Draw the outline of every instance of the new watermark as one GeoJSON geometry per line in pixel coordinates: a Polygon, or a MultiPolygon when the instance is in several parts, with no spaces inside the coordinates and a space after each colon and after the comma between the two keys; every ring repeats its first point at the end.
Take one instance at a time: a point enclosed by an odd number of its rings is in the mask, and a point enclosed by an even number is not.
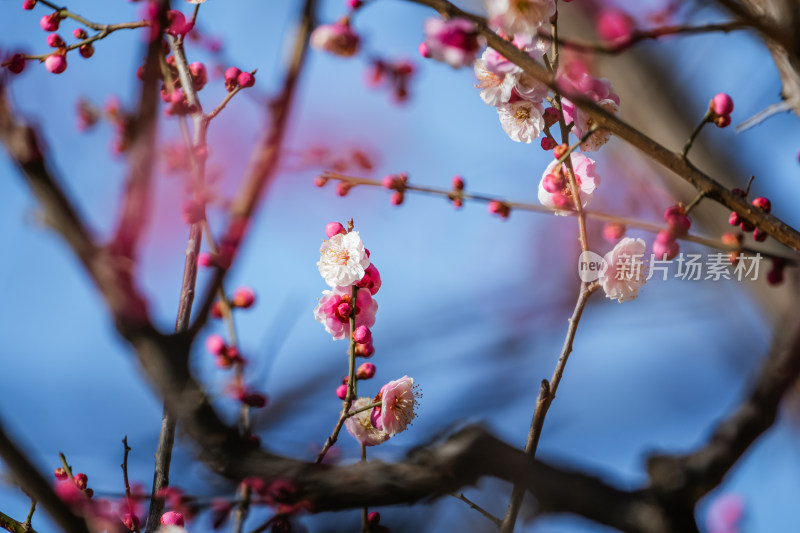
{"type": "Polygon", "coordinates": [[[706,255],[681,253],[671,260],[659,259],[653,254],[619,255],[613,273],[607,273],[609,263],[597,253],[586,251],[580,255],[578,265],[578,275],[583,282],[592,282],[598,280],[601,276],[612,275],[618,280],[629,279],[638,279],[645,274],[648,281],[658,273],[664,282],[669,278],[697,281],[702,280],[718,281],[723,280],[754,281],[758,279],[762,257],[760,253],[748,256],[741,256],[732,264],[728,253],[718,253],[706,255]]]}

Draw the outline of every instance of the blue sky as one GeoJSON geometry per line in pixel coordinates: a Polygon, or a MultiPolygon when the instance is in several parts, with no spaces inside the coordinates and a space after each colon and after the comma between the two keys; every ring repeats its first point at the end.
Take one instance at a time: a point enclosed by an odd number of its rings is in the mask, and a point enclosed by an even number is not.
{"type": "MultiPolygon", "coordinates": [[[[575,220],[516,212],[506,222],[490,216],[481,204],[455,211],[442,199],[409,195],[401,208],[391,207],[385,190],[356,189],[344,199],[313,185],[314,171],[284,171],[268,192],[228,286],[250,285],[258,292],[258,305],[237,317],[243,351],[251,360],[249,378],[273,400],[254,420],[263,440],[280,452],[310,459],[333,425],[340,407],[333,393],[347,366],[342,342],[333,343],[311,313],[325,285],[315,265],[326,222],[353,218],[383,278],[375,335],[377,377],[363,386],[370,395],[385,381],[412,374],[425,393],[413,428],[370,453],[377,458],[395,458],[454,423],[480,422],[511,443],[523,444],[540,379],[551,375],[577,292],[575,220]]],[[[641,484],[647,452],[688,450],[702,442],[712,423],[733,409],[767,351],[772,326],[742,283],[649,282],[637,301],[621,305],[596,296],[586,310],[567,371],[545,425],[539,456],[593,470],[626,487],[641,484]]],[[[131,351],[119,341],[95,288],[62,241],[38,222],[36,204],[4,152],[0,156],[0,249],[7,250],[0,263],[0,327],[6,388],[0,416],[46,473],[56,466],[61,450],[98,492],[120,492],[121,437],[129,435],[132,478],[149,485],[161,410],[131,351]]],[[[380,0],[355,22],[369,49],[390,57],[412,57],[419,66],[408,105],[393,105],[387,93],[364,87],[365,62],[310,53],[286,142],[292,151],[320,144],[340,152],[356,147],[375,154],[378,164],[371,178],[405,170],[413,182],[446,188],[453,174],[464,175],[468,189],[531,202],[549,156],[536,146],[512,143],[499,126],[495,111],[481,103],[470,72],[416,59],[426,9],[400,1],[380,0]]],[[[107,124],[86,133],[76,131],[75,103],[80,96],[101,104],[112,93],[128,106],[135,102],[134,74],[143,53],[138,33],[120,32],[99,43],[91,60],[70,57],[68,71],[56,77],[37,64],[12,81],[11,92],[18,109],[40,125],[61,181],[98,236],[107,235],[114,222],[125,176],[125,161],[109,152],[113,132],[107,124]]],[[[655,105],[687,105],[701,116],[710,94],[729,91],[736,101],[735,122],[776,101],[780,85],[767,53],[748,35],[679,39],[645,49],[670,59],[675,79],[690,86],[692,99],[655,105]]],[[[748,505],[744,531],[783,531],[797,522],[791,503],[800,497],[797,430],[786,416],[729,475],[723,490],[742,493],[748,505]]],[[[296,3],[210,0],[201,8],[200,23],[211,34],[225,36],[225,53],[244,69],[258,68],[256,88],[264,94],[279,87],[282,38],[296,3]]],[[[739,136],[731,130],[703,132],[721,137],[721,151],[734,150],[743,176],[759,173],[758,192],[773,198],[774,212],[791,223],[800,223],[791,199],[798,193],[797,119],[786,114],[739,136]]],[[[174,322],[187,230],[180,220],[180,188],[173,177],[159,176],[157,200],[137,276],[158,324],[168,330],[174,322]]],[[[243,92],[211,126],[212,166],[221,171],[223,192],[237,182],[264,121],[263,109],[243,92]]],[[[417,508],[393,508],[382,513],[393,531],[417,531],[421,519],[433,530],[491,531],[491,525],[455,500],[417,508]]],[[[47,44],[37,21],[45,10],[21,11],[18,0],[0,0],[0,49],[44,52],[47,44]]],[[[191,461],[192,446],[184,442],[177,451],[172,481],[198,494],[230,494],[230,488],[191,461]]],[[[74,0],[68,7],[98,22],[135,20],[139,6],[122,1],[74,0]]],[[[192,365],[229,414],[234,406],[222,396],[225,379],[199,344],[192,365]]],[[[536,533],[607,531],[583,520],[547,518],[523,528],[536,533]]],[[[468,494],[501,515],[510,488],[488,479],[468,494]]],[[[603,183],[597,197],[636,186],[622,181],[626,173],[599,155],[603,183]]],[[[0,488],[0,511],[23,517],[28,503],[16,488],[0,488]]],[[[358,521],[356,512],[307,518],[312,532],[358,521]]],[[[200,96],[206,109],[225,96],[220,80],[212,80],[200,96]]],[[[345,435],[340,444],[343,461],[358,458],[357,444],[345,435]]],[[[324,2],[321,19],[329,22],[343,12],[340,1],[324,2]]],[[[175,122],[163,121],[160,140],[177,140],[175,122]]],[[[644,217],[649,210],[633,203],[620,207],[644,217]]],[[[189,60],[209,59],[190,45],[189,60]]],[[[650,193],[666,195],[664,186],[652,183],[650,193]]],[[[74,26],[67,20],[60,31],[66,37],[74,26]]],[[[213,323],[200,338],[224,328],[213,323]]],[[[202,519],[190,531],[207,530],[202,519]]],[[[33,525],[46,523],[42,512],[33,525]]]]}

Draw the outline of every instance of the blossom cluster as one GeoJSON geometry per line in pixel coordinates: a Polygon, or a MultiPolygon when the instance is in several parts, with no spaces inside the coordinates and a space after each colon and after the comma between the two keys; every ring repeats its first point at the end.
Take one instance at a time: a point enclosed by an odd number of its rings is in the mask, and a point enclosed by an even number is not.
{"type": "MultiPolygon", "coordinates": [[[[323,291],[323,295],[314,311],[315,319],[321,323],[334,340],[349,339],[351,343],[351,357],[371,358],[375,351],[371,329],[375,322],[378,305],[373,297],[380,289],[382,284],[379,272],[370,259],[370,252],[365,248],[359,232],[352,230],[352,223],[347,230],[341,223],[333,222],[325,227],[327,239],[320,248],[320,258],[317,264],[320,274],[331,289],[323,291]]],[[[415,417],[415,410],[418,394],[413,378],[406,376],[384,384],[374,398],[366,397],[355,398],[350,391],[355,392],[355,383],[350,383],[351,376],[345,376],[337,389],[337,395],[351,409],[345,423],[346,428],[362,445],[371,446],[381,444],[398,433],[404,431],[415,417]]],[[[356,381],[370,379],[376,375],[376,365],[367,362],[360,365],[352,379],[356,381]]]]}

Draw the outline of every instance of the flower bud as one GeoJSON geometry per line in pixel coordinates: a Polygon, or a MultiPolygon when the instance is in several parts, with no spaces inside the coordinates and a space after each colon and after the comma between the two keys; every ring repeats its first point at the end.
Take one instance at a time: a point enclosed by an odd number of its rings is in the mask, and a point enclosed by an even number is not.
{"type": "Polygon", "coordinates": [[[752,201],[752,205],[763,211],[767,213],[771,213],[771,204],[770,200],[764,197],[757,197],[752,201]]]}
{"type": "Polygon", "coordinates": [[[248,392],[241,397],[241,402],[251,407],[256,408],[262,408],[266,406],[268,401],[267,396],[261,393],[257,392],[248,392]]]}
{"type": "Polygon", "coordinates": [[[665,221],[667,222],[673,234],[677,236],[682,236],[687,234],[691,226],[691,221],[682,205],[678,204],[667,208],[664,214],[665,221]]]}
{"type": "Polygon", "coordinates": [[[83,40],[87,38],[88,36],[87,32],[82,28],[77,28],[73,30],[73,36],[77,39],[83,40]]]}
{"type": "Polygon", "coordinates": [[[197,91],[201,90],[206,84],[208,80],[208,74],[206,68],[204,64],[200,62],[195,62],[189,65],[189,70],[191,74],[194,88],[197,91]]]}
{"type": "Polygon", "coordinates": [[[163,526],[177,526],[182,527],[185,525],[185,521],[183,515],[178,512],[170,511],[165,513],[161,516],[160,521],[163,526]]]}
{"type": "Polygon", "coordinates": [[[237,78],[238,83],[240,87],[244,88],[248,88],[254,86],[255,82],[255,76],[249,72],[241,72],[237,78]]]}
{"type": "Polygon", "coordinates": [[[738,213],[734,212],[732,212],[729,216],[729,224],[733,226],[738,226],[741,221],[740,217],[739,217],[738,213]]]}
{"type": "Polygon", "coordinates": [[[763,242],[768,238],[768,234],[763,230],[759,228],[755,228],[753,232],[753,237],[755,241],[759,242],[763,242]]]}
{"type": "Polygon", "coordinates": [[[227,347],[225,341],[220,335],[216,334],[212,334],[207,338],[206,343],[206,347],[209,352],[213,354],[218,356],[223,355],[227,351],[227,347]]]}
{"type": "Polygon", "coordinates": [[[662,260],[671,260],[679,254],[679,246],[673,235],[668,230],[659,232],[653,245],[653,252],[657,259],[662,260]]]}
{"type": "Polygon", "coordinates": [[[36,0],[24,0],[23,5],[23,9],[26,10],[31,10],[35,8],[36,4],[36,0]]]}
{"type": "Polygon", "coordinates": [[[495,200],[489,201],[488,209],[490,213],[497,215],[505,219],[509,217],[510,213],[510,207],[506,204],[502,202],[495,200]]]}
{"type": "Polygon", "coordinates": [[[549,128],[559,121],[559,113],[556,109],[552,107],[547,107],[544,111],[543,115],[545,126],[549,128]]]}
{"type": "Polygon", "coordinates": [[[229,67],[224,74],[225,85],[227,90],[231,91],[237,87],[238,83],[238,78],[241,73],[241,70],[235,67],[229,67]]]}
{"type": "Polygon", "coordinates": [[[77,473],[79,474],[74,475],[73,480],[76,486],[81,490],[85,490],[87,486],[88,482],[88,478],[86,474],[82,473],[77,473]]]}
{"type": "Polygon", "coordinates": [[[232,305],[236,307],[243,308],[250,308],[254,304],[255,300],[255,296],[254,292],[251,288],[247,287],[241,287],[237,288],[231,300],[232,305]]]}
{"type": "Polygon", "coordinates": [[[65,43],[61,36],[56,33],[50,33],[47,38],[47,43],[49,47],[55,48],[64,47],[65,43]]]}
{"type": "Polygon", "coordinates": [[[349,317],[352,312],[352,305],[346,302],[341,302],[337,307],[337,314],[342,317],[349,317]]]}
{"type": "Polygon", "coordinates": [[[79,53],[82,57],[87,59],[92,57],[94,53],[94,49],[93,44],[89,43],[83,45],[79,47],[79,53]]]}
{"type": "Polygon", "coordinates": [[[346,398],[347,392],[347,386],[346,384],[342,384],[337,387],[336,391],[336,395],[340,400],[344,400],[346,398]]]}
{"type": "Polygon", "coordinates": [[[730,96],[724,93],[719,93],[714,96],[710,103],[710,110],[717,115],[730,115],[734,108],[733,102],[730,96]]]}
{"type": "Polygon", "coordinates": [[[541,141],[541,146],[543,150],[548,151],[552,150],[558,146],[558,143],[553,139],[549,137],[543,137],[541,141]]]}
{"type": "Polygon", "coordinates": [[[462,177],[458,175],[457,175],[452,178],[451,184],[453,189],[459,191],[463,190],[465,186],[465,185],[464,181],[462,177]]]}
{"type": "Polygon", "coordinates": [[[54,474],[56,479],[60,481],[64,481],[64,480],[68,479],[68,475],[63,467],[60,467],[55,469],[54,474]]]}
{"type": "Polygon", "coordinates": [[[353,340],[358,343],[363,344],[368,343],[372,341],[372,335],[370,329],[363,325],[356,328],[353,334],[353,340]]]}
{"type": "Polygon", "coordinates": [[[610,222],[604,225],[603,231],[603,235],[605,240],[611,243],[615,242],[625,235],[626,231],[626,226],[623,224],[610,222]]]}
{"type": "Polygon", "coordinates": [[[347,232],[343,225],[338,222],[331,222],[326,225],[325,229],[325,233],[328,238],[329,239],[338,234],[346,234],[347,232]]]}
{"type": "Polygon", "coordinates": [[[352,186],[349,182],[339,181],[337,184],[336,192],[338,196],[343,197],[347,195],[352,186]]]}
{"type": "Polygon", "coordinates": [[[402,204],[404,200],[404,193],[402,192],[396,191],[391,195],[390,200],[390,204],[396,206],[398,206],[402,204]]]}
{"type": "Polygon", "coordinates": [[[134,514],[128,512],[123,514],[121,520],[123,524],[128,530],[133,531],[139,527],[140,522],[138,517],[134,514]]]}
{"type": "Polygon", "coordinates": [[[53,13],[48,15],[44,15],[40,20],[40,25],[43,30],[49,32],[53,32],[58,30],[60,24],[61,18],[58,12],[53,13]]]}
{"type": "Polygon", "coordinates": [[[365,362],[360,365],[357,370],[357,376],[359,380],[365,380],[370,379],[375,376],[376,370],[376,366],[372,363],[365,362]]]}
{"type": "Polygon", "coordinates": [[[67,63],[64,55],[55,53],[47,57],[45,61],[45,65],[47,69],[52,73],[57,74],[63,73],[67,67],[67,63]]]}
{"type": "Polygon", "coordinates": [[[26,64],[23,54],[17,53],[11,56],[7,65],[8,70],[13,74],[17,74],[21,73],[24,69],[26,64]]]}

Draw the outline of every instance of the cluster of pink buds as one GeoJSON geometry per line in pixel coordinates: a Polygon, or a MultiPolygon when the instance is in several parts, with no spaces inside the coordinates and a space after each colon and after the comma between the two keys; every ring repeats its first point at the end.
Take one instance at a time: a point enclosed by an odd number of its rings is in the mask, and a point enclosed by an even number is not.
{"type": "Polygon", "coordinates": [[[678,255],[680,248],[676,238],[685,236],[688,232],[691,226],[691,221],[687,214],[683,205],[680,203],[667,208],[664,214],[664,218],[668,225],[668,229],[659,232],[653,245],[653,251],[657,259],[666,260],[670,260],[678,255]]]}
{"type": "Polygon", "coordinates": [[[244,360],[236,347],[227,345],[223,337],[217,334],[211,334],[206,341],[206,347],[209,352],[216,357],[216,363],[219,368],[229,368],[235,364],[244,364],[244,360]]]}
{"type": "Polygon", "coordinates": [[[510,216],[511,208],[508,204],[499,200],[491,200],[488,205],[488,210],[490,214],[496,215],[502,218],[502,219],[506,219],[510,216]]]}
{"type": "MultiPolygon", "coordinates": [[[[730,225],[739,226],[742,231],[747,232],[752,232],[753,238],[758,242],[763,242],[769,237],[767,233],[742,217],[736,212],[731,212],[728,220],[730,225]]],[[[770,200],[764,197],[757,197],[750,202],[754,207],[766,213],[771,213],[771,204],[770,200]]],[[[738,188],[732,190],[733,194],[742,198],[746,198],[749,192],[738,188]]]]}
{"type": "Polygon", "coordinates": [[[64,467],[60,467],[54,470],[54,475],[57,481],[56,487],[56,492],[62,500],[71,505],[80,505],[93,497],[94,491],[88,487],[88,476],[83,473],[78,473],[71,477],[64,467]]]}
{"type": "Polygon", "coordinates": [[[452,186],[452,191],[448,197],[451,201],[454,207],[457,209],[461,208],[463,205],[463,191],[465,187],[465,183],[462,177],[457,175],[452,178],[451,184],[452,186]]]}
{"type": "Polygon", "coordinates": [[[255,82],[255,70],[251,72],[243,71],[236,67],[231,66],[224,72],[225,88],[230,92],[238,88],[248,88],[254,86],[255,82]]]}
{"type": "Polygon", "coordinates": [[[395,206],[403,204],[404,196],[407,185],[408,177],[408,173],[402,173],[398,174],[388,175],[383,178],[382,184],[384,188],[394,191],[390,199],[390,203],[395,206]]]}
{"type": "Polygon", "coordinates": [[[411,61],[403,59],[395,61],[389,61],[382,59],[373,59],[368,68],[366,76],[366,83],[369,88],[378,88],[384,86],[389,88],[396,103],[403,103],[407,101],[409,97],[409,87],[410,81],[416,70],[414,65],[411,61]]]}
{"type": "Polygon", "coordinates": [[[724,93],[719,93],[710,100],[708,114],[710,121],[714,122],[715,125],[721,128],[727,127],[731,123],[731,119],[730,115],[734,108],[733,102],[730,96],[724,93]]]}

